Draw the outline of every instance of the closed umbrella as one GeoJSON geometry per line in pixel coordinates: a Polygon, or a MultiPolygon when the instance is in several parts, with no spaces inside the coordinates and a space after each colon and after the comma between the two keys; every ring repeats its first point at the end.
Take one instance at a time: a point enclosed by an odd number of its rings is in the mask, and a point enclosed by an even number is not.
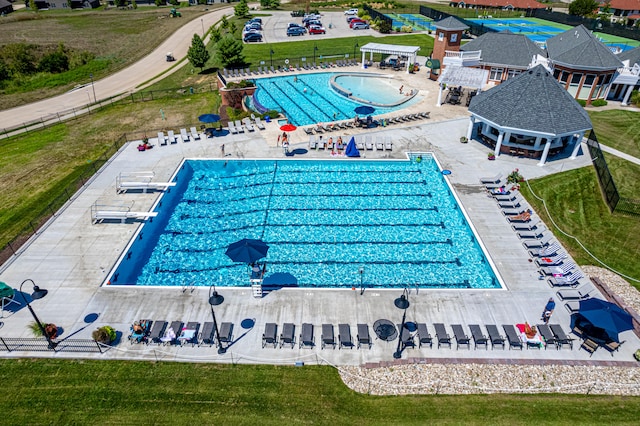
{"type": "Polygon", "coordinates": [[[243,239],[229,245],[225,253],[231,260],[235,262],[252,263],[266,256],[269,249],[269,246],[261,240],[251,239],[243,239]]]}
{"type": "Polygon", "coordinates": [[[370,106],[359,106],[354,109],[354,111],[355,113],[361,115],[367,115],[372,114],[375,110],[376,109],[370,106]]]}
{"type": "Polygon", "coordinates": [[[356,139],[352,136],[346,148],[345,153],[347,157],[360,157],[360,155],[359,151],[356,146],[355,140],[356,139]]]}
{"type": "Polygon", "coordinates": [[[280,127],[280,130],[284,132],[291,132],[296,130],[297,128],[295,125],[291,124],[285,124],[280,127]]]}
{"type": "Polygon", "coordinates": [[[633,329],[632,316],[617,305],[607,301],[596,298],[590,298],[580,301],[578,314],[585,320],[589,322],[594,328],[602,330],[608,337],[617,342],[619,341],[618,336],[619,333],[627,330],[633,329]]]}

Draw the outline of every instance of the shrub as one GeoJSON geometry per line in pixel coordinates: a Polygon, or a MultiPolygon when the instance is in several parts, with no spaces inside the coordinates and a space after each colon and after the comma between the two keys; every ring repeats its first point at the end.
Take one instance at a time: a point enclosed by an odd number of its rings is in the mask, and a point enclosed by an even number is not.
{"type": "Polygon", "coordinates": [[[587,106],[586,105],[586,101],[584,100],[578,99],[577,102],[583,107],[587,106]]]}
{"type": "Polygon", "coordinates": [[[108,344],[112,342],[116,339],[117,335],[115,329],[109,326],[103,326],[93,331],[92,338],[97,342],[108,344]]]}
{"type": "Polygon", "coordinates": [[[609,103],[606,100],[602,99],[597,99],[593,101],[592,101],[591,105],[594,107],[598,107],[605,106],[609,103]]]}

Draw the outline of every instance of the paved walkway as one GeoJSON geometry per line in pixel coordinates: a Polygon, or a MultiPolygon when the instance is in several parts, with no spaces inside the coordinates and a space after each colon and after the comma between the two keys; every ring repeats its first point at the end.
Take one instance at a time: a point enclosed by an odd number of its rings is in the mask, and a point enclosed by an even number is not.
{"type": "MultiPolygon", "coordinates": [[[[20,255],[0,268],[0,279],[15,287],[28,278],[49,291],[47,297],[33,302],[33,307],[44,322],[54,322],[62,328],[61,338],[89,338],[94,327],[106,324],[114,326],[123,336],[122,342],[105,354],[85,355],[99,358],[292,364],[296,362],[354,365],[391,360],[397,342],[375,341],[371,350],[320,349],[320,324],[336,324],[349,323],[355,340],[357,323],[371,324],[382,317],[398,323],[402,314],[392,303],[399,295],[399,290],[367,290],[361,295],[359,291],[328,289],[281,289],[259,299],[253,298],[249,288],[219,288],[226,301],[215,309],[218,320],[235,323],[234,342],[225,356],[208,347],[177,347],[129,345],[126,341],[130,324],[140,318],[205,322],[211,320],[207,286],[192,289],[100,286],[138,228],[136,223],[91,225],[90,213],[91,204],[135,203],[136,210],[149,210],[159,194],[115,194],[115,178],[120,172],[153,170],[157,181],[165,181],[171,177],[183,158],[221,158],[220,144],[224,143],[230,158],[285,158],[281,148],[275,146],[275,136],[279,132],[277,123],[268,123],[265,131],[158,147],[142,153],[136,150],[137,141],[128,144],[74,198],[24,250],[20,255]],[[298,335],[302,322],[316,324],[316,349],[261,348],[261,339],[265,322],[296,323],[298,335]],[[92,316],[97,316],[97,322],[87,323],[92,316]]],[[[433,151],[443,167],[452,171],[449,179],[505,284],[504,290],[411,290],[407,320],[417,322],[455,324],[513,324],[523,322],[538,323],[545,301],[556,294],[539,275],[518,238],[505,220],[494,200],[486,195],[478,179],[500,172],[505,175],[517,167],[527,179],[591,164],[587,156],[553,161],[540,168],[535,160],[501,156],[495,161],[486,161],[487,148],[477,143],[461,144],[458,139],[466,133],[468,122],[466,108],[451,106],[435,107],[436,83],[425,81],[423,76],[402,74],[406,87],[420,87],[423,100],[411,109],[432,112],[432,119],[384,128],[367,134],[393,137],[394,152],[366,152],[366,158],[405,158],[405,151],[433,151]]],[[[476,359],[547,360],[561,362],[573,360],[612,360],[608,352],[599,350],[591,358],[575,344],[574,349],[536,351],[428,349],[408,349],[403,358],[476,359]]],[[[30,314],[23,306],[14,313],[6,313],[0,333],[3,337],[29,337],[30,314]]],[[[305,150],[308,137],[300,129],[292,135],[292,148],[301,150],[294,158],[331,158],[327,151],[305,150]]],[[[628,360],[639,341],[632,332],[625,332],[621,338],[627,341],[613,359],[628,360]]],[[[568,330],[570,321],[568,313],[560,303],[552,319],[568,330]]],[[[51,356],[47,353],[23,352],[1,356],[51,356]]],[[[54,356],[74,358],[77,354],[61,352],[54,356]]]]}

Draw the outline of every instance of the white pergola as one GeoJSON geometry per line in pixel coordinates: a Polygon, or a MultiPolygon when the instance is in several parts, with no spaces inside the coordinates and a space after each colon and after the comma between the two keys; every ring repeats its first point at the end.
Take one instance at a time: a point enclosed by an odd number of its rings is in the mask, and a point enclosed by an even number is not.
{"type": "Polygon", "coordinates": [[[416,46],[395,45],[376,43],[369,43],[359,48],[362,53],[362,59],[361,61],[363,69],[365,68],[365,57],[366,53],[369,53],[369,61],[373,63],[373,54],[377,53],[410,57],[410,59],[407,63],[406,73],[410,72],[409,65],[415,63],[417,59],[417,53],[420,49],[420,47],[416,46]]]}
{"type": "Polygon", "coordinates": [[[439,85],[439,92],[437,102],[438,108],[442,103],[442,95],[445,86],[459,86],[477,89],[480,91],[488,80],[489,72],[490,71],[477,68],[453,66],[450,65],[445,68],[438,79],[439,85]]]}

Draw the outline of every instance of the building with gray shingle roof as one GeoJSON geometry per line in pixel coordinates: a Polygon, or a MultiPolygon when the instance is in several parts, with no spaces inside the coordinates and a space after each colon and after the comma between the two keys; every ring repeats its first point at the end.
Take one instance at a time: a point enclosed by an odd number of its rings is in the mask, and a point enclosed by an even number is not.
{"type": "Polygon", "coordinates": [[[476,95],[472,100],[469,107],[471,121],[468,132],[468,138],[475,137],[494,148],[495,154],[506,153],[536,158],[540,158],[539,165],[544,165],[549,154],[558,153],[573,144],[572,158],[576,157],[584,133],[593,127],[587,113],[576,101],[552,76],[542,64],[537,66],[485,92],[476,95]]]}
{"type": "Polygon", "coordinates": [[[438,29],[449,31],[464,31],[470,28],[468,26],[459,20],[452,16],[449,17],[433,23],[433,26],[438,29]]]}
{"type": "Polygon", "coordinates": [[[546,52],[539,47],[524,34],[516,34],[508,30],[500,32],[488,32],[462,46],[460,50],[464,52],[481,51],[481,58],[479,64],[480,67],[489,71],[489,80],[494,81],[498,83],[519,74],[528,69],[535,57],[539,56],[546,57],[546,52]]]}
{"type": "Polygon", "coordinates": [[[617,55],[619,60],[623,62],[623,67],[619,69],[612,83],[608,98],[615,100],[621,101],[623,105],[628,105],[633,90],[640,89],[640,46],[626,51],[617,55]]]}

